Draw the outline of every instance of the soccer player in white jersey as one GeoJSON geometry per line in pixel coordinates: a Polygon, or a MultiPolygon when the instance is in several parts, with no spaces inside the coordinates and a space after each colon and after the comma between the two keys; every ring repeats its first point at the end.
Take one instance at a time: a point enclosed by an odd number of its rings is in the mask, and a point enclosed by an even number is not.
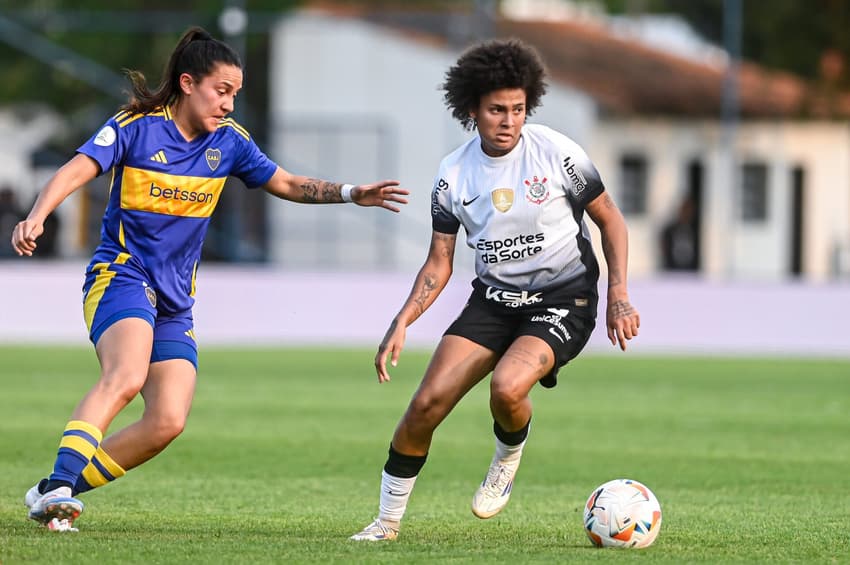
{"type": "Polygon", "coordinates": [[[606,327],[610,342],[625,351],[627,341],[638,335],[639,315],[630,303],[627,287],[628,236],[625,222],[583,149],[566,136],[541,125],[526,124],[526,119],[539,105],[546,89],[544,68],[535,49],[514,39],[480,43],[467,50],[447,72],[444,87],[446,105],[466,129],[477,129],[479,134],[443,159],[434,184],[431,209],[433,230],[429,253],[410,294],[384,336],[374,360],[379,383],[391,380],[385,363],[396,365],[405,341],[406,328],[431,305],[450,279],[459,227],[465,228],[467,244],[475,251],[476,276],[467,305],[443,335],[420,384],[395,431],[382,474],[378,517],[350,539],[374,541],[396,539],[417,476],[426,460],[434,431],[462,397],[490,373],[490,400],[496,450],[484,479],[472,498],[472,512],[479,518],[493,517],[507,505],[530,427],[532,408],[529,393],[537,382],[546,387],[555,387],[558,370],[582,351],[595,325],[599,271],[583,216],[585,212],[601,231],[602,248],[608,268],[606,327]]]}
{"type": "Polygon", "coordinates": [[[261,188],[278,198],[305,203],[351,202],[396,211],[407,193],[395,180],[355,186],[300,176],[284,170],[265,155],[242,126],[229,118],[243,82],[242,66],[236,51],[199,28],[191,28],[182,36],[171,55],[158,88],[150,92],[141,73],[130,72],[134,96],[48,181],[26,219],[14,228],[11,245],[19,255],[33,255],[46,218],[67,196],[100,174],[111,172],[110,192],[101,232],[101,241],[87,269],[83,290],[85,320],[101,366],[100,378],[78,404],[62,435],[52,473],[25,493],[30,518],[56,531],[75,531],[73,522],[84,509],[78,494],[107,484],[161,452],[185,427],[195,388],[198,360],[192,312],[197,271],[206,230],[228,176],[238,177],[250,188],[261,188]],[[113,419],[139,393],[146,404],[140,420],[102,438],[113,419]]]}

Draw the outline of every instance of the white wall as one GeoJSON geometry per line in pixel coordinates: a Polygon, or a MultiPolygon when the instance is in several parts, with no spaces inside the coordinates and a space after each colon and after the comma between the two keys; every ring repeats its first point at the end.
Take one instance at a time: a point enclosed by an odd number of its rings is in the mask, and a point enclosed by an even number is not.
{"type": "MultiPolygon", "coordinates": [[[[630,285],[630,298],[641,314],[640,336],[630,343],[628,355],[671,354],[850,357],[850,343],[844,318],[836,313],[850,311],[850,286],[835,284],[722,283],[684,277],[633,281],[630,285]],[[803,328],[793,322],[804,320],[803,328]]],[[[209,346],[353,346],[376,348],[392,318],[408,295],[414,277],[404,274],[286,272],[271,268],[204,266],[199,271],[195,312],[196,334],[202,349],[209,346]]],[[[81,345],[87,344],[80,292],[86,262],[42,263],[24,258],[0,262],[0,294],[9,298],[0,312],[0,343],[63,343],[81,345]]],[[[445,329],[460,311],[470,291],[469,278],[455,275],[433,306],[409,328],[407,347],[433,349],[445,329]]],[[[608,342],[604,326],[604,299],[600,305],[596,329],[587,347],[590,353],[620,355],[608,342]]]]}
{"type": "Polygon", "coordinates": [[[840,244],[850,246],[850,128],[846,123],[748,122],[737,127],[734,146],[728,147],[722,130],[717,122],[652,119],[634,119],[620,120],[609,118],[599,123],[595,129],[589,150],[615,200],[620,192],[617,183],[620,156],[627,151],[644,154],[649,162],[649,203],[646,217],[628,217],[630,236],[630,272],[635,277],[651,276],[659,266],[659,234],[665,223],[671,219],[686,189],[685,165],[695,157],[701,159],[705,168],[703,232],[704,274],[713,279],[760,280],[783,280],[790,271],[791,227],[791,169],[799,165],[805,169],[804,240],[803,252],[805,279],[816,282],[834,279],[835,247],[840,244]],[[766,163],[768,170],[768,219],[761,223],[745,223],[740,220],[739,166],[749,160],[766,163]]]}
{"type": "MultiPolygon", "coordinates": [[[[398,216],[350,207],[272,206],[272,240],[280,242],[271,253],[275,264],[291,268],[349,268],[362,270],[381,265],[381,254],[390,254],[398,271],[415,273],[426,257],[430,235],[430,193],[440,160],[473,134],[463,131],[444,106],[440,85],[448,68],[455,62],[460,52],[357,20],[304,12],[281,21],[272,31],[270,112],[276,131],[271,144],[273,156],[291,170],[354,183],[364,183],[383,178],[395,178],[412,191],[410,202],[398,216]],[[323,127],[348,127],[342,134],[318,134],[323,127]],[[331,242],[335,237],[341,240],[338,248],[331,242]]],[[[534,121],[543,121],[582,142],[587,140],[596,116],[592,102],[584,95],[553,85],[534,121]]],[[[471,272],[474,258],[460,236],[454,265],[459,272],[471,272]]]]}

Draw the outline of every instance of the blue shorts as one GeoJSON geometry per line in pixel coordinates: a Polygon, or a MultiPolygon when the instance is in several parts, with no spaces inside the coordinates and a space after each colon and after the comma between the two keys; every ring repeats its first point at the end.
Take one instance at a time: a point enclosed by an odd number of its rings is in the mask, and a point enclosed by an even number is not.
{"type": "Polygon", "coordinates": [[[124,318],[141,318],[150,323],[154,330],[151,362],[175,359],[187,359],[198,369],[197,345],[194,338],[193,318],[191,309],[176,313],[164,312],[157,309],[157,298],[155,289],[140,275],[138,270],[119,263],[100,263],[89,268],[83,288],[83,302],[85,319],[91,342],[96,345],[102,334],[114,323],[124,318]]]}

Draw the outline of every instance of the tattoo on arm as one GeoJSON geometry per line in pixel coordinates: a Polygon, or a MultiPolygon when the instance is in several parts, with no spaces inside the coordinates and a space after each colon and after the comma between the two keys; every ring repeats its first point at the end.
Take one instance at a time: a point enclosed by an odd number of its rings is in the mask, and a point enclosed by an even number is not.
{"type": "Polygon", "coordinates": [[[615,248],[607,238],[603,238],[602,244],[603,246],[603,250],[609,270],[608,275],[608,286],[610,287],[618,285],[622,283],[622,276],[617,265],[617,260],[615,248]]]}
{"type": "Polygon", "coordinates": [[[425,311],[428,300],[435,289],[439,286],[437,277],[430,273],[423,273],[423,284],[419,293],[414,299],[414,303],[416,304],[417,312],[417,318],[425,311]]]}
{"type": "Polygon", "coordinates": [[[341,191],[342,185],[340,184],[313,178],[308,178],[306,182],[301,185],[304,197],[304,202],[310,203],[325,202],[342,202],[341,191]]]}
{"type": "Polygon", "coordinates": [[[633,315],[635,311],[631,304],[627,301],[621,300],[617,300],[609,305],[612,316],[615,319],[627,318],[633,315]]]}
{"type": "Polygon", "coordinates": [[[435,232],[433,246],[436,249],[440,256],[448,258],[453,257],[454,250],[456,239],[456,235],[436,233],[435,232]]]}

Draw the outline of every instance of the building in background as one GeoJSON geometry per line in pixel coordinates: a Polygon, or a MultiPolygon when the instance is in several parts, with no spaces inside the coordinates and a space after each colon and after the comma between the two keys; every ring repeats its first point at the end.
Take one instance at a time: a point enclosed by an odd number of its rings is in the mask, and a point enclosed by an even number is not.
{"type": "MultiPolygon", "coordinates": [[[[356,183],[395,177],[414,193],[399,215],[347,206],[315,207],[284,203],[229,182],[207,238],[204,260],[265,262],[282,270],[415,272],[425,257],[430,233],[429,196],[439,159],[470,136],[446,112],[439,87],[446,69],[469,42],[478,37],[519,37],[539,48],[551,71],[551,87],[538,114],[531,117],[567,133],[585,147],[629,221],[631,233],[631,273],[648,279],[666,271],[694,273],[705,279],[782,281],[793,277],[815,282],[850,278],[850,108],[837,105],[815,85],[749,65],[739,67],[735,120],[720,120],[729,57],[722,50],[706,45],[676,18],[612,18],[586,4],[556,0],[503,0],[497,17],[495,0],[476,0],[478,10],[432,11],[370,9],[368,3],[319,3],[327,7],[285,13],[248,14],[246,28],[269,36],[269,54],[248,60],[249,71],[268,73],[268,88],[247,88],[246,93],[264,92],[253,113],[268,102],[268,119],[257,118],[262,147],[289,170],[356,183]]],[[[63,116],[6,107],[0,113],[1,179],[19,193],[19,202],[26,207],[58,164],[40,157],[47,139],[63,129],[63,116]]],[[[60,207],[59,256],[85,256],[96,239],[107,188],[100,178],[60,207]]],[[[472,269],[471,251],[458,246],[457,269],[472,269]]]]}
{"type": "MultiPolygon", "coordinates": [[[[721,56],[702,61],[649,46],[603,20],[538,20],[501,18],[491,25],[494,36],[521,38],[540,49],[553,78],[542,108],[532,117],[574,137],[588,151],[631,225],[630,269],[634,277],[650,277],[669,267],[665,235],[688,208],[691,226],[678,232],[691,235],[676,242],[679,256],[691,255],[677,270],[693,270],[709,278],[736,280],[782,280],[792,276],[818,282],[850,275],[850,126],[819,106],[817,92],[799,79],[744,64],[738,78],[740,119],[732,125],[720,121],[725,62],[721,56]]],[[[430,233],[429,194],[440,158],[472,134],[462,131],[444,108],[438,84],[464,45],[452,40],[452,16],[433,17],[349,10],[302,10],[271,27],[270,113],[273,123],[272,152],[286,167],[354,182],[393,176],[414,192],[410,203],[398,217],[374,217],[349,209],[320,210],[294,206],[269,206],[274,262],[295,268],[317,267],[416,269],[424,258],[430,233]]],[[[458,268],[472,265],[459,248],[458,268]]]]}

